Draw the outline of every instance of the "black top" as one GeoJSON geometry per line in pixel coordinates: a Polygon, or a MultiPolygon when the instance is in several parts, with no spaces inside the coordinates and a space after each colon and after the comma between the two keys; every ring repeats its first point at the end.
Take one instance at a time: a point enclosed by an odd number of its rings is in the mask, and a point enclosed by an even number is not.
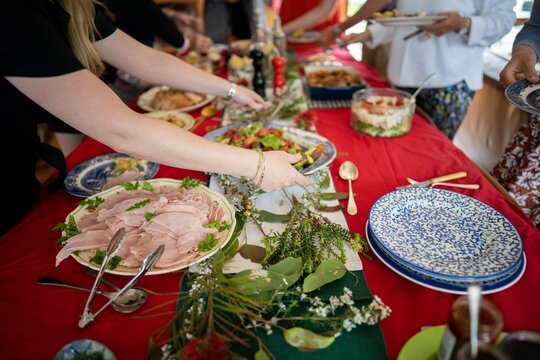
{"type": "Polygon", "coordinates": [[[147,45],[152,46],[155,36],[175,47],[180,48],[184,45],[184,36],[178,29],[173,20],[166,16],[158,5],[152,0],[104,0],[104,2],[112,13],[116,16],[115,25],[129,35],[141,42],[147,45]]]}
{"type": "MultiPolygon", "coordinates": [[[[8,230],[36,201],[40,186],[39,182],[35,177],[36,162],[40,157],[58,167],[66,166],[61,152],[41,143],[37,134],[36,123],[47,122],[54,117],[19,91],[4,78],[8,76],[33,77],[46,77],[63,75],[83,69],[83,65],[77,59],[69,47],[67,36],[67,27],[70,17],[54,0],[16,0],[2,2],[0,14],[0,33],[4,34],[0,48],[0,108],[3,114],[1,124],[0,155],[2,170],[0,178],[0,187],[7,190],[3,196],[6,209],[0,217],[0,235],[8,230]]],[[[107,21],[102,13],[98,10],[95,21],[98,32],[97,39],[104,38],[115,32],[115,27],[107,21]]]]}

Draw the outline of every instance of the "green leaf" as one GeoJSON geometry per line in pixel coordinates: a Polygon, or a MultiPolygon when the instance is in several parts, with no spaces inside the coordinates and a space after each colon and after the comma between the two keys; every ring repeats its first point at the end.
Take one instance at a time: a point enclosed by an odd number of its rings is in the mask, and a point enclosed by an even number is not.
{"type": "Polygon", "coordinates": [[[327,172],[322,182],[321,183],[321,189],[325,189],[329,187],[330,185],[330,176],[328,172],[327,172]]]}
{"type": "MultiPolygon", "coordinates": [[[[347,199],[348,197],[348,192],[323,192],[319,194],[320,201],[321,200],[325,201],[338,200],[347,199]]],[[[353,194],[354,197],[357,194],[353,194]]]]}
{"type": "Polygon", "coordinates": [[[199,251],[201,251],[206,252],[211,250],[217,245],[218,241],[218,239],[214,237],[215,236],[211,233],[207,233],[205,240],[201,241],[198,245],[197,247],[199,251]]]}
{"type": "Polygon", "coordinates": [[[180,185],[181,188],[188,189],[197,187],[202,184],[202,181],[197,179],[192,179],[188,177],[187,177],[183,179],[180,185]]]}
{"type": "Polygon", "coordinates": [[[303,288],[304,294],[318,289],[324,285],[339,279],[344,276],[347,270],[344,264],[340,260],[336,259],[328,259],[321,262],[321,263],[314,272],[306,277],[303,284],[303,288]]]}
{"type": "Polygon", "coordinates": [[[156,216],[155,213],[150,212],[146,212],[144,216],[147,221],[149,221],[155,217],[156,216]]]}
{"type": "Polygon", "coordinates": [[[223,249],[224,256],[225,260],[228,260],[233,258],[236,254],[238,252],[239,244],[238,238],[233,238],[235,239],[231,239],[223,249]]]}
{"type": "Polygon", "coordinates": [[[248,360],[248,358],[244,357],[244,356],[237,353],[233,351],[229,350],[228,355],[228,360],[248,360]]]}
{"type": "MultiPolygon", "coordinates": [[[[88,260],[100,266],[103,262],[105,257],[105,251],[99,250],[98,249],[93,257],[88,260]]],[[[114,270],[119,264],[122,259],[120,256],[114,256],[109,260],[108,267],[109,269],[114,270]]]]}
{"type": "Polygon", "coordinates": [[[88,198],[83,200],[79,202],[79,205],[84,206],[86,206],[86,209],[90,210],[94,210],[95,209],[101,204],[104,202],[104,199],[100,197],[96,197],[94,198],[88,198]]]}
{"type": "Polygon", "coordinates": [[[270,147],[274,150],[278,150],[280,148],[281,142],[279,137],[273,134],[270,134],[265,136],[261,139],[258,141],[265,147],[270,147]]]}
{"type": "Polygon", "coordinates": [[[248,244],[244,244],[240,249],[239,252],[242,257],[251,261],[251,262],[260,264],[266,255],[266,251],[264,247],[255,245],[248,244]]]}
{"type": "Polygon", "coordinates": [[[275,223],[282,222],[287,222],[291,219],[289,214],[277,214],[269,212],[264,210],[260,210],[259,213],[259,220],[263,222],[275,223]]]}
{"type": "Polygon", "coordinates": [[[256,360],[270,360],[270,359],[267,354],[263,349],[260,349],[255,353],[254,358],[256,360]]]}
{"type": "Polygon", "coordinates": [[[149,191],[153,191],[154,189],[152,185],[152,184],[147,181],[143,181],[142,186],[143,189],[149,191]]]}
{"type": "Polygon", "coordinates": [[[249,295],[264,300],[270,300],[276,291],[281,291],[290,287],[300,278],[302,263],[300,258],[286,258],[280,262],[266,269],[258,271],[249,270],[245,270],[234,275],[228,281],[232,286],[236,287],[237,291],[245,295],[249,295]]]}
{"type": "Polygon", "coordinates": [[[125,211],[129,211],[144,207],[146,205],[150,203],[150,199],[145,199],[141,201],[126,209],[125,211]]]}
{"type": "Polygon", "coordinates": [[[138,181],[131,183],[132,182],[125,183],[120,186],[123,186],[125,190],[131,191],[136,190],[139,188],[139,182],[138,181]]]}
{"type": "Polygon", "coordinates": [[[283,332],[285,340],[292,346],[297,348],[303,351],[310,351],[324,349],[330,346],[335,340],[335,336],[323,336],[306,329],[298,327],[294,327],[289,329],[288,329],[283,332]]]}
{"type": "Polygon", "coordinates": [[[77,228],[74,216],[70,215],[67,223],[59,223],[51,230],[55,231],[59,231],[59,230],[63,232],[63,236],[56,242],[62,245],[70,238],[74,236],[79,234],[78,228],[77,228]]]}

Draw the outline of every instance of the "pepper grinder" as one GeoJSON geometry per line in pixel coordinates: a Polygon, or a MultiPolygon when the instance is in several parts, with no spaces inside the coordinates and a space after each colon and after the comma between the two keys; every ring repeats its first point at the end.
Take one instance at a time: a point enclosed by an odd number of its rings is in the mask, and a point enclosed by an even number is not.
{"type": "Polygon", "coordinates": [[[265,90],[265,80],[263,70],[263,61],[264,55],[262,50],[255,48],[249,53],[253,61],[254,74],[252,83],[253,89],[259,95],[264,98],[266,97],[265,90]]]}

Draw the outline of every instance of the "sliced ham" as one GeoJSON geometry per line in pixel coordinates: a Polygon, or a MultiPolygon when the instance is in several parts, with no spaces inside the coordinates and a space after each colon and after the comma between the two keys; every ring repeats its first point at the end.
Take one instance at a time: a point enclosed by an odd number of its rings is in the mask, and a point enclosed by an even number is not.
{"type": "Polygon", "coordinates": [[[197,246],[210,233],[220,237],[215,228],[205,228],[205,224],[223,219],[225,212],[206,192],[196,189],[185,189],[172,186],[158,186],[152,191],[141,190],[131,191],[121,191],[108,197],[99,207],[79,220],[77,225],[81,234],[70,238],[57,256],[56,263],[57,265],[73,251],[82,250],[106,249],[113,234],[123,226],[126,230],[126,236],[117,253],[122,258],[120,265],[130,267],[138,267],[146,256],[160,244],[165,244],[165,252],[156,264],[156,268],[165,268],[186,264],[198,256],[197,246]],[[130,207],[146,199],[150,202],[138,208],[127,211],[130,207]],[[144,217],[149,212],[154,216],[144,217]]]}
{"type": "Polygon", "coordinates": [[[102,186],[102,190],[106,190],[111,188],[115,186],[130,182],[137,180],[141,175],[138,171],[128,170],[123,172],[119,175],[115,177],[111,178],[102,186]]]}

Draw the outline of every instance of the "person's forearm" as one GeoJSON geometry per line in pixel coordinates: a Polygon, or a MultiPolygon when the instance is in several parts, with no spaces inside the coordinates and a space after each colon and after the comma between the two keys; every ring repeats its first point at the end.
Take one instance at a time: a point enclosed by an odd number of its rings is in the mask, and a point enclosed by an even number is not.
{"type": "Polygon", "coordinates": [[[205,71],[195,68],[173,56],[150,48],[137,42],[118,29],[110,36],[103,40],[96,43],[96,48],[104,61],[137,77],[148,82],[198,92],[211,94],[224,97],[229,90],[230,84],[227,80],[213,75],[205,71]]]}
{"type": "Polygon", "coordinates": [[[326,20],[331,19],[337,9],[338,2],[334,0],[323,0],[321,4],[315,8],[303,15],[291,21],[283,26],[283,30],[286,34],[290,34],[295,31],[301,29],[305,29],[313,27],[326,20]]]}
{"type": "Polygon", "coordinates": [[[201,170],[238,176],[253,177],[256,171],[258,154],[253,151],[224,145],[209,141],[161,120],[136,113],[124,105],[114,93],[87,70],[83,70],[61,76],[46,78],[27,78],[11,77],[7,80],[38,104],[54,115],[80,131],[111,147],[116,151],[129,154],[135,157],[157,162],[161,164],[195,170],[201,170]]]}
{"type": "Polygon", "coordinates": [[[518,34],[515,39],[514,43],[514,47],[521,45],[527,45],[533,49],[536,53],[538,58],[540,55],[540,1],[536,1],[531,12],[531,16],[530,20],[526,22],[522,29],[518,34]]]}
{"type": "Polygon", "coordinates": [[[347,19],[342,23],[338,25],[340,32],[343,32],[354,25],[361,21],[369,18],[376,12],[382,9],[392,1],[388,0],[368,0],[355,14],[347,19]]]}

